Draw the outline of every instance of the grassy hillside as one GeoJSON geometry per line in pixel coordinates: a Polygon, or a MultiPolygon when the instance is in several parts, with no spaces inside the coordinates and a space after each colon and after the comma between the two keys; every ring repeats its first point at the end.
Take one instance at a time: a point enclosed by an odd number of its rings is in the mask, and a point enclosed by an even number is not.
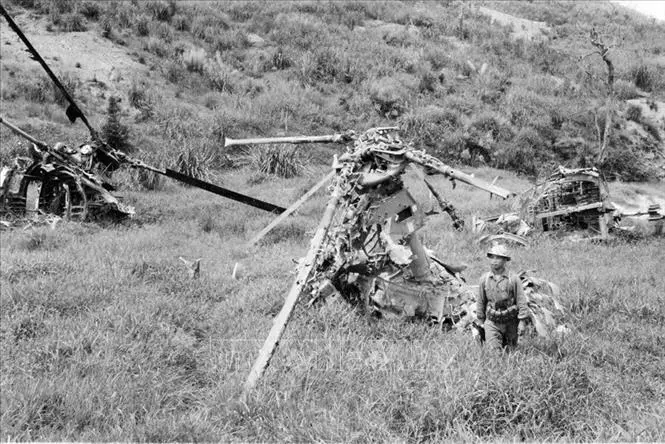
{"type": "MultiPolygon", "coordinates": [[[[294,261],[304,255],[327,200],[323,190],[258,246],[247,250],[244,243],[273,219],[267,213],[191,188],[164,181],[155,189],[142,191],[138,175],[123,170],[117,174],[125,200],[137,208],[137,218],[116,226],[65,222],[0,232],[0,440],[9,441],[273,442],[278,441],[422,442],[427,441],[664,441],[665,304],[664,239],[619,239],[602,245],[546,236],[534,236],[531,247],[515,251],[512,269],[537,269],[536,275],[560,285],[570,334],[553,340],[525,337],[518,351],[502,358],[486,356],[469,335],[441,331],[423,324],[368,319],[338,299],[311,308],[299,305],[268,371],[246,404],[238,403],[240,389],[294,278],[294,261]],[[203,259],[200,279],[191,280],[179,257],[203,259]],[[238,262],[240,279],[231,278],[238,262]]],[[[628,122],[620,116],[630,107],[621,101],[647,94],[651,104],[664,100],[663,27],[603,3],[493,3],[484,6],[548,24],[545,41],[512,40],[513,29],[499,26],[474,7],[459,2],[113,2],[16,0],[3,3],[73,92],[97,129],[105,124],[109,97],[121,97],[121,121],[129,127],[132,154],[155,164],[191,168],[225,186],[286,207],[324,176],[336,147],[274,148],[304,164],[298,175],[290,178],[259,172],[262,149],[220,151],[223,137],[319,134],[397,123],[405,137],[464,170],[518,192],[529,188],[532,176],[559,162],[570,166],[594,162],[606,102],[605,67],[597,55],[578,59],[593,50],[587,38],[590,25],[621,43],[616,50],[616,111],[605,174],[628,178],[654,178],[662,128],[634,109],[628,122]]],[[[89,135],[82,124],[69,125],[61,100],[3,21],[0,25],[2,115],[43,140],[78,145],[89,135]]],[[[451,262],[470,264],[464,275],[474,283],[487,267],[485,253],[473,233],[454,231],[447,215],[437,215],[422,230],[424,243],[451,262]]],[[[499,214],[509,205],[461,183],[453,191],[445,178],[432,179],[468,223],[473,215],[499,214]]],[[[3,127],[0,131],[0,161],[8,163],[27,146],[3,127]]],[[[611,184],[612,195],[629,198],[660,190],[662,184],[611,184]]],[[[418,201],[426,201],[428,192],[411,171],[405,179],[418,201]]]]}
{"type": "MultiPolygon", "coordinates": [[[[643,181],[663,172],[644,160],[663,159],[665,121],[650,117],[642,108],[657,107],[665,95],[665,27],[612,4],[483,2],[483,6],[546,22],[544,33],[514,35],[519,29],[493,22],[485,9],[462,2],[175,2],[113,2],[22,0],[7,2],[29,30],[60,41],[60,45],[45,44],[45,55],[101,124],[109,95],[121,96],[133,142],[143,155],[157,162],[172,163],[182,149],[200,153],[217,151],[223,134],[235,137],[329,133],[381,125],[400,125],[407,138],[448,162],[475,165],[483,163],[532,175],[548,171],[559,162],[568,166],[598,164],[607,176],[643,181]],[[598,149],[604,133],[607,69],[588,38],[593,26],[610,49],[615,68],[613,119],[606,157],[598,162],[598,149]],[[128,60],[91,58],[85,55],[122,51],[128,60]],[[76,42],[97,39],[97,45],[71,54],[76,42]],[[114,74],[89,71],[91,63],[117,70],[114,74]],[[642,107],[625,101],[641,99],[642,107]]],[[[52,106],[48,83],[24,54],[2,65],[2,95],[7,115],[30,125],[38,133],[50,123],[64,120],[52,106]]],[[[61,136],[50,128],[43,135],[61,136]]]]}

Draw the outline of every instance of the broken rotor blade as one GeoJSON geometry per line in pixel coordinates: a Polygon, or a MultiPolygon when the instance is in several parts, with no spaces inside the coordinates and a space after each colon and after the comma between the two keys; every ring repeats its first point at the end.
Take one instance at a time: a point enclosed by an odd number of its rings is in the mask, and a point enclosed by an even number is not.
{"type": "Polygon", "coordinates": [[[249,241],[247,245],[248,247],[254,245],[276,226],[280,223],[287,217],[294,212],[317,191],[323,186],[335,175],[335,171],[333,170],[289,207],[276,218],[268,225],[249,241]]]}
{"type": "Polygon", "coordinates": [[[321,246],[329,229],[338,206],[341,195],[340,187],[336,187],[332,194],[322,218],[311,242],[309,250],[303,261],[293,284],[278,315],[273,320],[273,325],[265,342],[245,382],[242,397],[244,401],[264,373],[277,347],[301,292],[307,282],[316,263],[317,258],[321,251],[321,246]]]}
{"type": "Polygon", "coordinates": [[[282,207],[224,188],[186,175],[170,169],[166,169],[162,171],[152,170],[165,175],[166,176],[197,187],[213,193],[266,211],[278,214],[282,213],[287,210],[282,207]]]}
{"type": "Polygon", "coordinates": [[[411,162],[415,163],[444,175],[453,181],[453,188],[455,184],[455,179],[496,195],[505,199],[514,195],[515,193],[496,185],[492,185],[463,172],[455,169],[445,164],[436,158],[421,152],[411,151],[407,151],[404,156],[411,162]]]}

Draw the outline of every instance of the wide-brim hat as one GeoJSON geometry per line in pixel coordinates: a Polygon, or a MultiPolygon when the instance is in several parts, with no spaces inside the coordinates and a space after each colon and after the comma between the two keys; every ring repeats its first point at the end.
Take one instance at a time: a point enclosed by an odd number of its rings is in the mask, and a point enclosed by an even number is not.
{"type": "Polygon", "coordinates": [[[496,244],[491,246],[487,253],[488,258],[489,257],[496,256],[502,257],[509,261],[511,260],[511,256],[509,251],[507,247],[503,245],[499,244],[496,244]]]}

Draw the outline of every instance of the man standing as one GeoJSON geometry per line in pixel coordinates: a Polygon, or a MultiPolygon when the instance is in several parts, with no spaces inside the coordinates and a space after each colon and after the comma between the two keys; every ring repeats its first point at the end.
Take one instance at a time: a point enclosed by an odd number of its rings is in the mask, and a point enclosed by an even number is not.
{"type": "Polygon", "coordinates": [[[510,253],[504,245],[495,244],[489,250],[487,255],[490,260],[490,270],[481,277],[476,303],[478,320],[484,323],[486,345],[493,350],[500,350],[505,347],[514,348],[517,344],[518,336],[523,334],[528,316],[528,310],[520,279],[516,274],[508,272],[506,265],[510,258],[510,253]]]}

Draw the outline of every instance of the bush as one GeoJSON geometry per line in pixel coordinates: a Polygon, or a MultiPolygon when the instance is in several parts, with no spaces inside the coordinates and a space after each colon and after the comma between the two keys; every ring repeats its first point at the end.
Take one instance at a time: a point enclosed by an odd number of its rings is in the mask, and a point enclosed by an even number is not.
{"type": "Polygon", "coordinates": [[[169,44],[158,38],[154,37],[150,37],[147,42],[144,42],[143,49],[159,57],[166,58],[172,53],[171,48],[169,44]]]}
{"type": "Polygon", "coordinates": [[[121,99],[113,96],[109,98],[107,112],[107,118],[106,122],[102,128],[102,136],[106,142],[113,148],[127,153],[131,152],[133,148],[129,140],[129,128],[124,125],[120,122],[120,108],[119,104],[121,99]]]}
{"type": "Polygon", "coordinates": [[[405,132],[414,136],[417,144],[421,143],[430,147],[434,147],[442,143],[448,134],[458,128],[460,124],[457,114],[449,110],[433,105],[411,111],[404,115],[400,120],[400,126],[405,132]]]}
{"type": "Polygon", "coordinates": [[[141,14],[136,20],[135,24],[135,28],[137,35],[142,36],[150,36],[150,25],[151,21],[149,17],[145,14],[141,14]]]}
{"type": "Polygon", "coordinates": [[[210,154],[206,154],[191,148],[186,148],[180,152],[176,160],[174,169],[181,173],[194,178],[206,181],[208,180],[210,172],[209,170],[210,154]]]}
{"type": "Polygon", "coordinates": [[[495,158],[498,167],[512,170],[529,175],[534,175],[538,173],[539,155],[547,150],[545,148],[545,143],[536,130],[532,128],[523,128],[511,143],[504,143],[501,148],[497,152],[495,158]]]}
{"type": "Polygon", "coordinates": [[[146,6],[147,11],[151,14],[153,18],[159,21],[165,22],[169,22],[176,12],[176,2],[173,0],[167,2],[163,1],[152,1],[147,3],[146,6]]]}
{"type": "Polygon", "coordinates": [[[138,120],[145,120],[154,116],[154,102],[147,90],[148,86],[145,82],[134,79],[127,94],[130,105],[141,112],[140,119],[138,120]]]}
{"type": "Polygon", "coordinates": [[[301,60],[300,72],[303,83],[309,84],[313,84],[317,82],[332,83],[340,74],[339,68],[341,63],[336,51],[328,47],[327,48],[317,49],[313,52],[308,52],[304,54],[301,60]]]}
{"type": "Polygon", "coordinates": [[[190,18],[182,14],[177,14],[172,17],[171,21],[172,27],[178,31],[186,32],[190,31],[191,27],[190,18]]]}
{"type": "Polygon", "coordinates": [[[250,165],[256,170],[264,174],[270,174],[285,178],[290,178],[298,176],[302,173],[305,164],[302,159],[302,151],[296,147],[288,145],[270,145],[267,147],[261,147],[250,150],[250,165]]]}
{"type": "Polygon", "coordinates": [[[614,84],[614,90],[616,97],[620,100],[630,100],[639,97],[635,84],[622,79],[618,79],[614,84]]]}
{"type": "Polygon", "coordinates": [[[87,30],[85,22],[85,18],[81,15],[77,13],[68,13],[57,17],[53,22],[54,25],[59,26],[60,29],[65,32],[83,32],[87,30]]]}
{"type": "Polygon", "coordinates": [[[627,120],[630,120],[636,122],[640,122],[642,116],[642,112],[641,107],[633,105],[630,105],[627,110],[625,115],[627,120]]]}
{"type": "Polygon", "coordinates": [[[632,78],[635,86],[646,91],[652,91],[653,86],[655,82],[655,79],[649,67],[645,65],[640,65],[631,71],[632,78]]]}
{"type": "Polygon", "coordinates": [[[183,62],[185,66],[188,71],[193,72],[203,73],[204,71],[206,56],[205,50],[201,48],[190,48],[183,56],[183,62]]]}
{"type": "Polygon", "coordinates": [[[604,160],[599,167],[608,180],[619,179],[623,181],[646,181],[656,176],[652,166],[643,161],[643,153],[640,151],[625,145],[618,146],[612,142],[606,151],[604,160]]]}
{"type": "Polygon", "coordinates": [[[97,2],[89,1],[84,1],[79,4],[78,8],[78,12],[83,15],[86,19],[96,21],[99,19],[101,12],[101,8],[97,2]]]}
{"type": "Polygon", "coordinates": [[[369,96],[377,111],[382,115],[389,118],[397,118],[404,112],[410,92],[399,80],[391,77],[383,77],[371,83],[370,87],[369,96]]]}
{"type": "Polygon", "coordinates": [[[291,58],[288,54],[282,47],[278,47],[274,52],[272,56],[272,67],[277,70],[281,70],[286,69],[292,66],[293,62],[291,58]]]}

